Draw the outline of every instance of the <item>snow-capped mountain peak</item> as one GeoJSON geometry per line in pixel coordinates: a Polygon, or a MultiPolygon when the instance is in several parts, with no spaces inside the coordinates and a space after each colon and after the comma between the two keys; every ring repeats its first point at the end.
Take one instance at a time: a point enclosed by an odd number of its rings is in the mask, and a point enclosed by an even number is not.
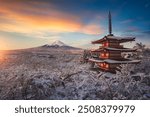
{"type": "Polygon", "coordinates": [[[43,48],[44,46],[44,48],[48,48],[51,49],[49,48],[54,49],[65,49],[66,50],[71,49],[82,50],[79,48],[73,47],[69,45],[65,44],[62,42],[58,40],[59,41],[56,41],[50,44],[46,44],[42,46],[39,46],[43,48]]]}
{"type": "Polygon", "coordinates": [[[50,45],[55,46],[68,46],[62,42],[58,40],[54,42],[50,45]]]}

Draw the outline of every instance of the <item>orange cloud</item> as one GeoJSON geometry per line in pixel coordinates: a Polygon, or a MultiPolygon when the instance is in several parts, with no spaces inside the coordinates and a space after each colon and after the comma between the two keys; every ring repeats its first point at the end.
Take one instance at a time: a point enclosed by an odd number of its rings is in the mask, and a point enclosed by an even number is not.
{"type": "Polygon", "coordinates": [[[94,24],[91,24],[84,26],[83,30],[81,31],[87,34],[101,34],[102,32],[101,28],[99,28],[101,27],[97,25],[93,23],[94,24]]]}
{"type": "Polygon", "coordinates": [[[89,34],[94,34],[101,33],[102,31],[99,26],[95,24],[91,24],[87,25],[82,22],[79,16],[75,16],[71,14],[57,10],[53,5],[40,2],[29,2],[31,1],[24,2],[20,2],[23,0],[15,0],[18,2],[11,2],[8,0],[7,0],[4,2],[3,3],[4,0],[0,0],[1,2],[0,9],[0,13],[3,14],[0,18],[1,19],[2,18],[6,20],[4,22],[0,22],[1,29],[5,30],[6,31],[10,31],[26,33],[31,33],[37,31],[41,31],[60,32],[79,32],[89,34]],[[41,8],[40,6],[46,6],[41,8]]]}

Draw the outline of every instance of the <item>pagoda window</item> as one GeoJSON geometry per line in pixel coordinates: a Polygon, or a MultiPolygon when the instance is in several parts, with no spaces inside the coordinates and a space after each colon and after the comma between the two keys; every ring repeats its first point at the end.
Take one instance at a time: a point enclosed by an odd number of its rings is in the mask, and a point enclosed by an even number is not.
{"type": "Polygon", "coordinates": [[[106,55],[103,53],[101,53],[101,56],[104,57],[106,55]]]}
{"type": "Polygon", "coordinates": [[[100,57],[104,58],[108,58],[109,57],[109,53],[107,52],[103,52],[105,53],[101,53],[100,57]]]}
{"type": "Polygon", "coordinates": [[[105,64],[105,68],[109,68],[109,64],[105,64]]]}
{"type": "Polygon", "coordinates": [[[104,68],[108,69],[109,68],[109,64],[105,63],[101,63],[98,65],[102,68],[104,68]]]}
{"type": "Polygon", "coordinates": [[[109,45],[109,43],[107,42],[105,42],[101,45],[104,47],[108,47],[109,45]]]}
{"type": "Polygon", "coordinates": [[[100,63],[100,67],[104,67],[104,63],[100,63]]]}
{"type": "Polygon", "coordinates": [[[109,53],[106,53],[105,56],[108,57],[109,57],[109,53]]]}

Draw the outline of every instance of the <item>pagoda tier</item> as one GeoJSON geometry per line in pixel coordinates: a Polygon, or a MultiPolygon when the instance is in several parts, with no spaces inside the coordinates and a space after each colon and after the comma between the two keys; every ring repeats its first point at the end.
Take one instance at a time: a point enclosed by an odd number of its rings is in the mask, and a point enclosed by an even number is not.
{"type": "Polygon", "coordinates": [[[101,60],[99,59],[95,59],[92,58],[88,60],[91,61],[92,61],[96,63],[103,63],[103,62],[111,64],[118,64],[131,63],[136,63],[141,61],[139,60],[125,59],[120,61],[116,60],[108,59],[101,60]]]}
{"type": "Polygon", "coordinates": [[[105,42],[110,42],[108,43],[114,42],[121,43],[128,42],[135,41],[135,37],[120,37],[112,35],[108,35],[104,37],[103,38],[92,42],[92,44],[103,44],[105,42]]]}
{"type": "Polygon", "coordinates": [[[116,69],[117,71],[117,67],[121,64],[135,64],[140,62],[140,60],[136,60],[126,59],[120,61],[120,60],[105,59],[104,60],[100,59],[96,59],[92,58],[88,60],[90,61],[88,62],[93,62],[97,64],[99,68],[106,71],[115,72],[116,69]]]}
{"type": "Polygon", "coordinates": [[[120,49],[117,48],[103,47],[105,48],[101,48],[97,49],[91,51],[93,52],[97,52],[108,51],[109,52],[114,51],[127,52],[134,52],[138,49],[125,48],[121,48],[123,49],[119,48],[120,49]]]}
{"type": "Polygon", "coordinates": [[[112,48],[106,47],[108,48],[103,47],[105,48],[101,48],[91,51],[91,53],[98,53],[98,58],[103,59],[109,59],[107,58],[117,60],[123,60],[123,57],[121,55],[122,52],[134,52],[137,50],[135,49],[126,48],[120,49],[116,48],[112,48]]]}

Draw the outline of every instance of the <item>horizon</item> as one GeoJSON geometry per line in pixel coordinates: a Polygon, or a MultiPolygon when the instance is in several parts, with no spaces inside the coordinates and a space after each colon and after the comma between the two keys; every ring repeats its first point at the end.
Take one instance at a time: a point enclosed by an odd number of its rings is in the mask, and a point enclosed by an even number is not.
{"type": "Polygon", "coordinates": [[[28,1],[12,0],[14,1],[8,0],[0,0],[1,3],[0,8],[0,50],[11,50],[31,48],[40,46],[45,44],[49,44],[57,40],[58,40],[66,44],[71,46],[85,49],[96,48],[96,45],[91,44],[91,41],[99,39],[108,34],[108,13],[110,9],[112,16],[112,33],[116,36],[132,36],[136,37],[136,41],[131,44],[124,44],[129,47],[133,47],[137,42],[141,42],[150,48],[150,17],[149,13],[150,7],[150,1],[146,0],[141,1],[119,0],[104,0],[100,1],[96,0],[90,1],[80,0],[80,2],[75,1],[71,0],[62,0],[61,2],[58,0],[50,0],[52,1],[44,0],[32,0],[28,1]]]}

